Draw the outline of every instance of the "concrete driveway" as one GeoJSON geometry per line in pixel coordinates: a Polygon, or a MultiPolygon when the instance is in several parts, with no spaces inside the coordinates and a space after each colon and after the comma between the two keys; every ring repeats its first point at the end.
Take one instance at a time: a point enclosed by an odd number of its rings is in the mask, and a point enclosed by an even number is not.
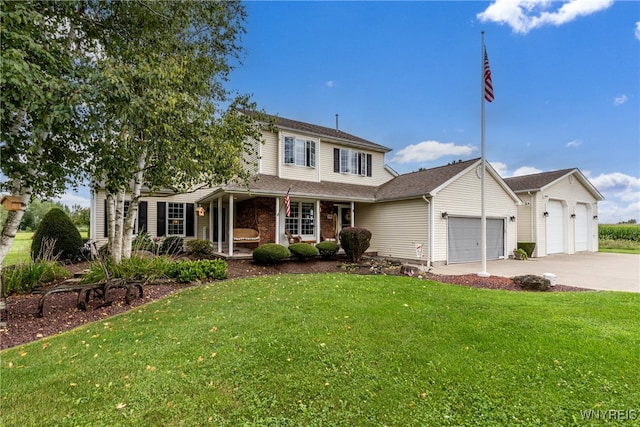
{"type": "MultiPolygon", "coordinates": [[[[525,261],[506,259],[508,260],[496,260],[487,262],[487,272],[492,275],[507,277],[528,274],[542,275],[546,273],[552,273],[556,275],[556,284],[575,286],[598,290],[610,290],[632,292],[640,292],[640,255],[604,253],[579,253],[570,255],[564,254],[549,255],[545,257],[530,259],[525,261]]],[[[481,262],[473,263],[454,264],[433,267],[431,272],[437,274],[451,275],[477,273],[481,271],[481,262]]]]}

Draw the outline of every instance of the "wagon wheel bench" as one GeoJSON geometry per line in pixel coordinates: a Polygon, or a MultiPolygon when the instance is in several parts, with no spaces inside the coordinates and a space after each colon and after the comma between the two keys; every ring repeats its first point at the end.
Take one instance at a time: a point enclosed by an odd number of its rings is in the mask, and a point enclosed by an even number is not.
{"type": "Polygon", "coordinates": [[[77,308],[81,310],[86,310],[92,291],[96,297],[102,298],[103,302],[99,307],[110,306],[112,301],[107,298],[110,290],[116,288],[126,288],[125,303],[130,304],[136,290],[138,290],[139,298],[143,298],[143,289],[141,281],[134,281],[126,279],[111,279],[95,283],[84,284],[80,283],[80,279],[71,279],[51,288],[36,289],[31,293],[42,294],[38,304],[38,308],[37,317],[43,317],[43,312],[45,300],[52,294],[74,292],[78,293],[77,304],[77,308]]]}

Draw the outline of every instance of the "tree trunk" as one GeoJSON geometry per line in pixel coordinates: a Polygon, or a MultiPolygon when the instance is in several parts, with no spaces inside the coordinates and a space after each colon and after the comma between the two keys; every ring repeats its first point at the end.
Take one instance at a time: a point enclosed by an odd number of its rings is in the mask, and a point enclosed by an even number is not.
{"type": "Polygon", "coordinates": [[[138,211],[139,200],[143,182],[144,174],[144,169],[146,165],[146,159],[147,151],[145,148],[138,158],[138,169],[135,175],[128,212],[124,224],[122,248],[122,258],[131,258],[134,226],[138,211]]]}

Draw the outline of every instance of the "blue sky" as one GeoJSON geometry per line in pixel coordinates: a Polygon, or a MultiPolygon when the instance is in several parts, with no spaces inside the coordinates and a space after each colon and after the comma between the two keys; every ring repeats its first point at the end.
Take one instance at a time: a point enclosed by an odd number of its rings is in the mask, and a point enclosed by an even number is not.
{"type": "MultiPolygon", "coordinates": [[[[330,127],[335,126],[335,113],[339,114],[339,129],[392,148],[386,162],[399,173],[443,165],[453,160],[480,157],[481,30],[485,36],[496,100],[486,106],[486,157],[503,177],[575,167],[579,168],[607,199],[599,205],[600,222],[616,222],[633,218],[640,220],[640,1],[578,0],[566,2],[499,0],[490,2],[473,1],[373,2],[287,2],[255,1],[246,3],[248,17],[243,44],[247,55],[230,76],[229,88],[248,94],[268,113],[330,127]]],[[[74,203],[89,204],[84,194],[69,194],[74,203]]]]}

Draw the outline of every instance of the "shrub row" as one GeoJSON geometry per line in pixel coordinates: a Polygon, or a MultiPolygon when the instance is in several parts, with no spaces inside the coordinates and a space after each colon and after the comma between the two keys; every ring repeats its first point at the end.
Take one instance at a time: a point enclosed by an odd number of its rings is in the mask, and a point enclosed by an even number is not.
{"type": "Polygon", "coordinates": [[[629,240],[631,241],[640,242],[640,225],[636,224],[599,224],[598,228],[599,230],[599,239],[618,240],[629,240]]]}
{"type": "Polygon", "coordinates": [[[198,280],[202,281],[211,280],[221,280],[227,278],[227,262],[221,259],[207,260],[204,259],[200,260],[184,260],[173,262],[168,266],[167,273],[167,277],[174,278],[181,283],[186,283],[198,280]]]}

